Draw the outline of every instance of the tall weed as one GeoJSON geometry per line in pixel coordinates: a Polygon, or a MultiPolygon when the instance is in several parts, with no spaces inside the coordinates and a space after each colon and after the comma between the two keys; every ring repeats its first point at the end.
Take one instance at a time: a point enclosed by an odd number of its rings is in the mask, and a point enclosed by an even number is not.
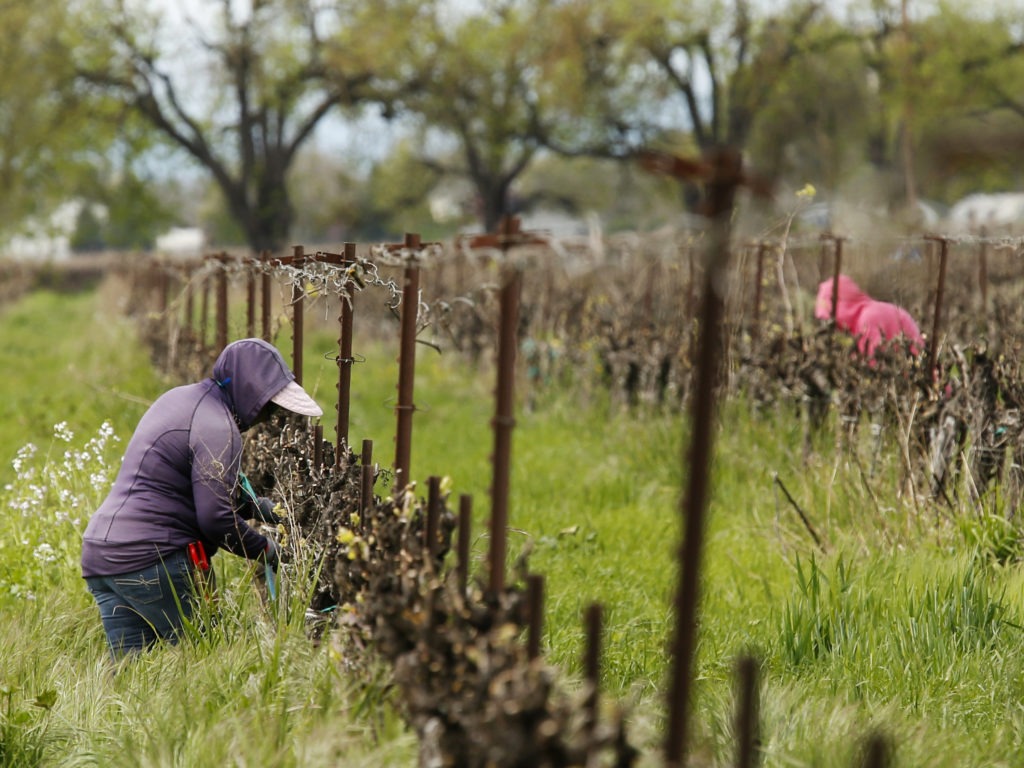
{"type": "Polygon", "coordinates": [[[74,434],[65,421],[54,425],[53,438],[43,454],[34,443],[27,443],[17,451],[11,463],[15,478],[4,486],[2,497],[4,514],[0,520],[0,601],[5,596],[35,601],[40,588],[70,586],[77,571],[81,552],[80,540],[89,516],[106,494],[116,471],[111,458],[119,440],[109,422],[103,422],[94,436],[76,443],[74,434]]]}

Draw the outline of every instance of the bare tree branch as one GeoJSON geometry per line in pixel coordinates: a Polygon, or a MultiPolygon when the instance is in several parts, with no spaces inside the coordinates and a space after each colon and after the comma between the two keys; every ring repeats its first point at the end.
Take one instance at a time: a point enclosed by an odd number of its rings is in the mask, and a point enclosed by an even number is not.
{"type": "Polygon", "coordinates": [[[145,49],[135,38],[133,20],[120,0],[116,0],[111,15],[103,20],[121,54],[120,63],[125,73],[117,74],[118,58],[99,66],[79,68],[80,78],[119,97],[210,172],[226,198],[229,207],[255,250],[274,249],[285,240],[294,213],[287,187],[287,172],[298,150],[335,106],[363,98],[362,88],[372,80],[373,72],[359,72],[347,77],[329,71],[323,60],[322,39],[316,28],[314,9],[309,5],[288,7],[272,2],[255,3],[246,17],[233,17],[231,0],[219,0],[221,36],[213,37],[189,19],[192,43],[215,62],[224,76],[221,94],[230,103],[228,123],[199,120],[192,90],[184,90],[181,79],[162,66],[158,52],[145,49]],[[285,55],[272,61],[272,40],[282,34],[303,35],[306,41],[288,47],[285,55]],[[282,23],[293,23],[293,29],[282,29],[282,23]]]}

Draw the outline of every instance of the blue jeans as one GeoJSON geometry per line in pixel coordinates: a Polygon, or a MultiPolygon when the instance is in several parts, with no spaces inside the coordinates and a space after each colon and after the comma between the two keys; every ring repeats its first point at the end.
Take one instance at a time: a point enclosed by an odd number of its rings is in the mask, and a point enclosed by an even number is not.
{"type": "Polygon", "coordinates": [[[114,661],[139,652],[162,640],[173,643],[177,641],[185,620],[191,619],[194,607],[196,587],[194,569],[185,551],[166,556],[161,562],[140,571],[111,576],[87,577],[86,583],[98,605],[108,644],[114,661]]]}

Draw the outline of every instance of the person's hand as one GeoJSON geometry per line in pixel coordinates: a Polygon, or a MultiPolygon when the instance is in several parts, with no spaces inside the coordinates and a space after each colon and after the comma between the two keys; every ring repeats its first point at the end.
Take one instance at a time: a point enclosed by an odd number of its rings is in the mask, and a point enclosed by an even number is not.
{"type": "Polygon", "coordinates": [[[268,537],[266,548],[264,552],[264,558],[266,562],[275,573],[280,565],[282,555],[280,547],[274,539],[268,537]]]}
{"type": "Polygon", "coordinates": [[[282,519],[275,511],[275,505],[269,498],[263,497],[259,497],[256,503],[252,505],[255,519],[275,526],[281,523],[282,519]]]}

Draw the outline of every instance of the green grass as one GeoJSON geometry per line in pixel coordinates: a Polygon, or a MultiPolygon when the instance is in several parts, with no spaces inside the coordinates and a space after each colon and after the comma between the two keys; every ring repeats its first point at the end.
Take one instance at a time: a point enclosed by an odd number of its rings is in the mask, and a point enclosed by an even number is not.
{"type": "MultiPolygon", "coordinates": [[[[866,427],[851,439],[837,440],[830,424],[805,454],[804,424],[786,408],[756,416],[739,400],[720,413],[707,535],[693,732],[696,765],[729,765],[733,757],[733,668],[738,655],[752,649],[760,660],[765,766],[855,765],[865,737],[881,728],[894,745],[895,764],[911,766],[1020,765],[1024,755],[1024,579],[1015,556],[1019,534],[984,508],[960,510],[955,521],[901,492],[902,467],[887,442],[879,449],[866,427]],[[792,494],[824,544],[818,548],[775,478],[792,494]]],[[[382,680],[355,679],[330,643],[310,646],[299,625],[301,588],[278,617],[264,609],[245,563],[222,555],[220,620],[212,631],[174,648],[159,649],[111,677],[96,611],[77,572],[77,546],[84,518],[102,493],[91,480],[99,468],[109,471],[145,402],[167,385],[149,367],[127,324],[102,308],[112,305],[104,296],[34,294],[0,314],[6,364],[20,372],[2,383],[18,412],[3,411],[6,456],[16,457],[22,433],[40,446],[36,455],[0,467],[8,487],[0,497],[0,765],[416,765],[416,747],[387,705],[382,680]],[[115,433],[90,464],[81,456],[106,420],[115,433]],[[76,435],[49,437],[62,419],[76,435]]],[[[544,652],[572,681],[581,671],[583,611],[594,600],[605,605],[601,682],[609,698],[628,706],[635,740],[644,747],[643,766],[657,766],[664,707],[687,429],[679,414],[621,411],[594,394],[555,393],[540,396],[532,410],[516,413],[510,514],[510,561],[528,550],[530,569],[546,577],[544,652]]],[[[493,371],[466,367],[451,353],[419,347],[411,474],[422,492],[430,475],[450,476],[454,495],[471,494],[474,501],[474,554],[481,569],[487,552],[493,371]]],[[[367,359],[353,371],[351,443],[372,438],[377,462],[392,465],[397,339],[393,345],[357,338],[356,351],[367,359]]],[[[337,348],[329,330],[308,335],[304,382],[326,408],[325,437],[331,438],[337,367],[323,356],[337,348]]]]}
{"type": "Polygon", "coordinates": [[[71,294],[37,290],[12,306],[0,307],[0,371],[0,403],[0,483],[10,479],[10,463],[17,451],[29,443],[43,445],[50,439],[55,423],[66,422],[71,430],[94,432],[103,421],[109,421],[120,435],[127,436],[148,405],[165,387],[150,365],[147,353],[139,347],[129,320],[108,309],[116,306],[116,297],[106,294],[71,294]]]}

